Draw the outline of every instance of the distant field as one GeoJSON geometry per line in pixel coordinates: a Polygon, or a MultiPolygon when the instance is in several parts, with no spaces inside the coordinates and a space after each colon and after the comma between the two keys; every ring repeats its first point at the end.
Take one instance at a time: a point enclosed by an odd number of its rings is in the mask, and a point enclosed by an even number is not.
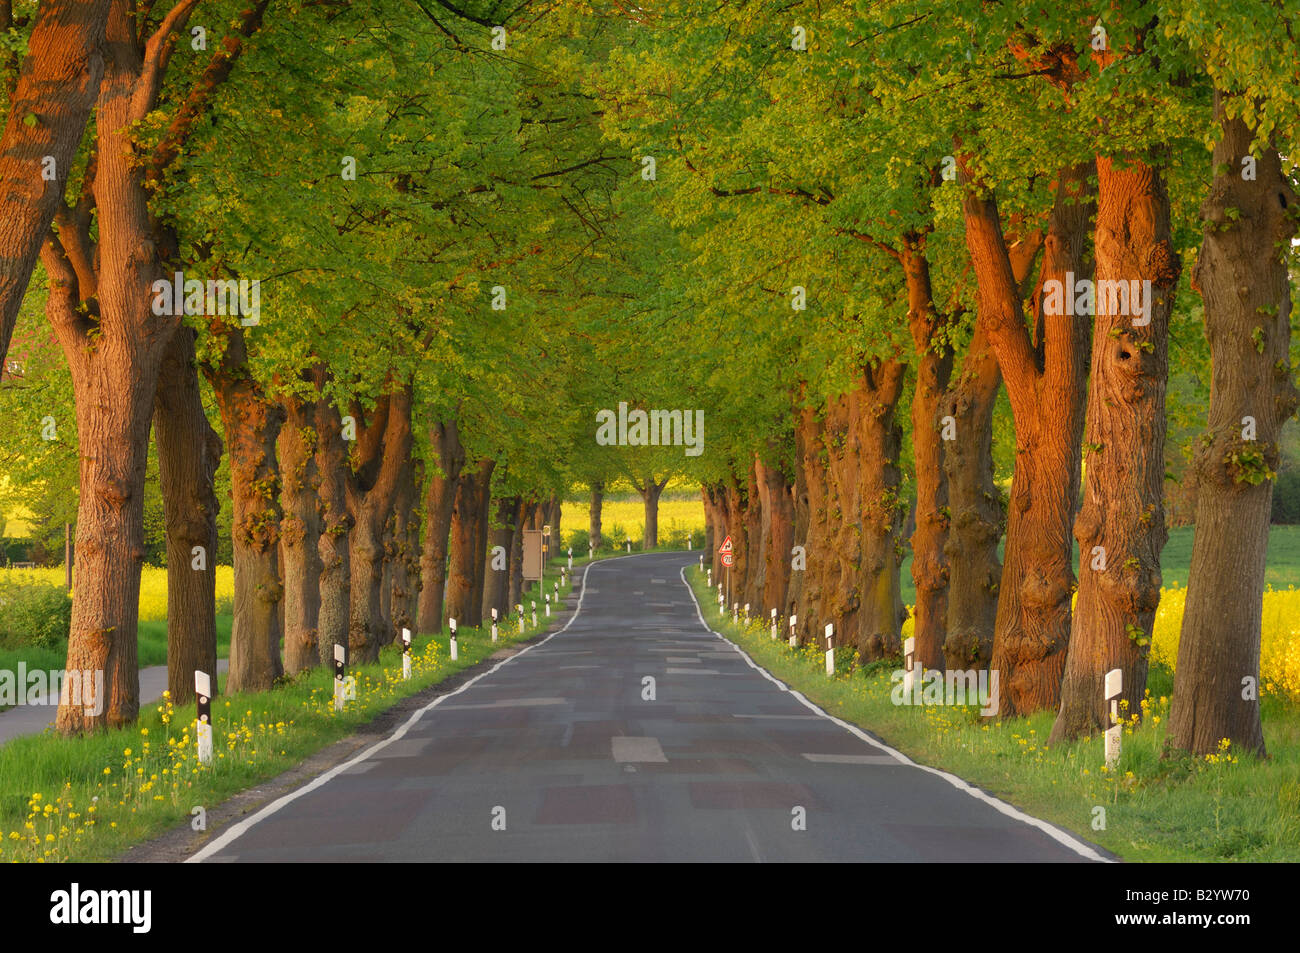
{"type": "MultiPolygon", "coordinates": [[[[658,524],[661,536],[665,536],[675,530],[694,532],[696,539],[695,545],[699,547],[705,525],[703,502],[697,492],[691,496],[680,494],[671,499],[664,497],[659,502],[658,524]]],[[[616,535],[616,528],[621,528],[632,541],[640,541],[644,536],[644,503],[639,497],[630,496],[614,499],[605,499],[602,505],[602,534],[616,535]]],[[[590,523],[589,500],[577,501],[565,501],[562,508],[561,531],[566,543],[573,531],[588,531],[590,523]]]]}

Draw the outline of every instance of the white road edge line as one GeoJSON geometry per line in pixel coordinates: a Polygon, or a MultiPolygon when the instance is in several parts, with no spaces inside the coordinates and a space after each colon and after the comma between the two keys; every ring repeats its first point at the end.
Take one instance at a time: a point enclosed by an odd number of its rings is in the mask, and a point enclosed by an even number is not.
{"type": "Polygon", "coordinates": [[[812,711],[826,718],[872,746],[886,752],[901,763],[938,776],[959,790],[991,806],[1001,813],[1040,830],[1059,843],[1086,859],[1110,864],[1116,862],[1100,854],[1091,846],[1049,823],[1000,800],[974,786],[957,776],[939,769],[916,763],[900,752],[872,737],[858,727],[826,712],[795,689],[789,687],[759,665],[739,646],[709,626],[703,617],[701,607],[685,574],[686,567],[682,567],[680,576],[695,604],[700,623],[708,631],[729,645],[753,668],[783,691],[787,692],[812,711]]]}
{"type": "Polygon", "coordinates": [[[494,673],[503,666],[562,633],[578,618],[585,595],[587,574],[592,567],[601,563],[650,554],[629,554],[589,563],[584,567],[578,601],[573,614],[563,626],[540,641],[527,646],[486,671],[471,678],[454,691],[439,696],[416,712],[387,738],[380,741],[353,758],[336,766],[304,785],[280,797],[249,817],[229,827],[184,862],[189,863],[202,862],[224,849],[258,823],[271,816],[298,798],[319,788],[338,775],[364,761],[404,736],[422,716],[448,699],[456,696],[481,679],[494,673]]]}

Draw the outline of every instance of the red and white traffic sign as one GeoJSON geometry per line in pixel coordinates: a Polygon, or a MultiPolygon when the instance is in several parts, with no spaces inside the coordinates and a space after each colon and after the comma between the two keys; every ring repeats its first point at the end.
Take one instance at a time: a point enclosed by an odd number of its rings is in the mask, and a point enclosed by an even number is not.
{"type": "Polygon", "coordinates": [[[730,535],[727,535],[718,550],[718,554],[729,554],[733,552],[733,544],[730,535]]]}
{"type": "Polygon", "coordinates": [[[721,564],[725,567],[730,567],[734,565],[734,550],[731,536],[727,535],[724,541],[717,551],[721,557],[721,564]]]}

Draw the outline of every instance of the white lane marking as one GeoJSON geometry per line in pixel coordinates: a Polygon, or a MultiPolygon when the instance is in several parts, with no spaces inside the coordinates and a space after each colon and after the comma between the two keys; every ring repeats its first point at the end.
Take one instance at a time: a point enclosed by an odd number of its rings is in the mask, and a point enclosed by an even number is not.
{"type": "Polygon", "coordinates": [[[770,719],[793,720],[816,720],[821,716],[817,715],[789,714],[791,715],[777,714],[733,714],[733,718],[750,719],[770,719]]]}
{"type": "Polygon", "coordinates": [[[524,698],[522,699],[505,699],[487,703],[448,705],[444,706],[444,710],[502,709],[518,707],[532,707],[565,705],[569,704],[569,700],[562,698],[524,698]]]}
{"type": "Polygon", "coordinates": [[[699,658],[676,656],[667,656],[664,661],[670,664],[699,664],[701,660],[699,658]]]}
{"type": "Polygon", "coordinates": [[[897,766],[902,766],[896,759],[889,755],[820,754],[805,753],[801,756],[813,763],[844,764],[883,764],[897,766]]]}
{"type": "Polygon", "coordinates": [[[657,738],[647,737],[616,736],[611,738],[612,759],[620,763],[636,762],[667,763],[667,759],[657,738]]]}
{"type": "Polygon", "coordinates": [[[989,805],[1001,813],[1037,829],[1085,859],[1108,863],[1116,862],[1098,853],[1094,848],[1070,834],[1041,819],[1034,817],[972,785],[959,777],[948,772],[915,762],[897,750],[875,739],[856,726],[826,712],[797,691],[786,685],[753,660],[743,649],[710,627],[703,617],[701,608],[685,575],[685,567],[681,568],[680,577],[694,601],[700,623],[705,629],[730,646],[756,671],[817,714],[835,723],[868,744],[887,753],[901,763],[938,776],[962,792],[989,805]]]}
{"type": "Polygon", "coordinates": [[[582,586],[573,614],[563,626],[540,641],[527,646],[486,671],[470,679],[452,692],[436,697],[427,705],[416,711],[386,739],[380,741],[348,761],[335,766],[305,785],[280,797],[249,817],[231,826],[184,862],[201,862],[222,850],[257,824],[304,795],[319,788],[334,778],[400,739],[428,712],[516,659],[523,657],[530,651],[543,645],[562,633],[578,618],[587,589],[586,582],[588,573],[592,567],[601,563],[635,556],[623,556],[586,564],[583,569],[582,586]]]}
{"type": "Polygon", "coordinates": [[[684,668],[668,667],[665,674],[708,675],[719,675],[721,674],[718,670],[699,668],[684,668]]]}

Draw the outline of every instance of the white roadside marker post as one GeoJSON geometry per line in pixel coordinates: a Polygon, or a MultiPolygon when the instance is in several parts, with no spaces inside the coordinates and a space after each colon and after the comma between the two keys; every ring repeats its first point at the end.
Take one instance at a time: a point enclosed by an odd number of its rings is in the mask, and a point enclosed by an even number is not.
{"type": "Polygon", "coordinates": [[[411,651],[411,633],[409,628],[403,628],[402,633],[402,646],[403,680],[410,680],[412,672],[411,651]]]}
{"type": "Polygon", "coordinates": [[[492,623],[491,626],[491,641],[495,643],[498,639],[498,626],[497,622],[498,618],[498,610],[492,607],[491,612],[492,623]]]}
{"type": "Polygon", "coordinates": [[[594,545],[589,543],[589,561],[594,558],[594,545]]]}
{"type": "Polygon", "coordinates": [[[739,620],[739,603],[733,603],[733,623],[737,623],[739,620]]]}
{"type": "Polygon", "coordinates": [[[550,619],[551,611],[551,598],[550,594],[545,594],[544,598],[545,602],[545,617],[550,619]]]}
{"type": "Polygon", "coordinates": [[[746,603],[743,608],[743,613],[746,624],[748,624],[750,617],[750,604],[746,603]]]}
{"type": "Polygon", "coordinates": [[[915,674],[914,647],[915,641],[914,637],[908,637],[903,644],[903,649],[905,658],[903,683],[905,699],[911,699],[915,680],[915,674]]]}
{"type": "Polygon", "coordinates": [[[626,542],[626,550],[630,555],[631,550],[631,546],[630,539],[626,542]]]}
{"type": "Polygon", "coordinates": [[[826,658],[826,671],[827,677],[833,677],[835,673],[835,660],[833,642],[833,624],[827,624],[825,630],[825,636],[827,645],[826,658]]]}
{"type": "Polygon", "coordinates": [[[554,602],[558,608],[559,595],[558,591],[560,586],[558,582],[553,585],[553,594],[554,602]]]}
{"type": "Polygon", "coordinates": [[[572,547],[569,547],[567,551],[568,557],[568,564],[567,568],[570,570],[572,569],[573,561],[573,554],[572,547]]]}
{"type": "Polygon", "coordinates": [[[704,569],[703,562],[703,557],[702,552],[699,558],[699,565],[700,569],[704,569]]]}
{"type": "Polygon", "coordinates": [[[209,766],[213,759],[213,729],[211,721],[211,680],[208,673],[195,670],[195,684],[197,709],[196,742],[198,763],[209,766]]]}
{"type": "MultiPolygon", "coordinates": [[[[706,584],[711,590],[713,585],[712,580],[712,572],[711,567],[707,569],[706,584]]],[[[702,557],[701,560],[701,566],[703,569],[702,562],[702,557]]]]}
{"type": "Polygon", "coordinates": [[[777,616],[777,611],[774,607],[771,611],[771,639],[775,641],[778,637],[777,616]]]}
{"type": "Polygon", "coordinates": [[[538,625],[537,605],[535,600],[531,600],[531,605],[532,623],[533,627],[537,627],[538,625]]]}
{"type": "Polygon", "coordinates": [[[458,658],[457,629],[457,621],[453,618],[449,618],[450,637],[449,641],[450,655],[450,659],[455,662],[458,658]]]}
{"type": "Polygon", "coordinates": [[[525,629],[525,620],[523,606],[522,604],[517,604],[516,607],[519,629],[520,634],[524,633],[525,629]]]}
{"type": "Polygon", "coordinates": [[[790,628],[789,643],[789,648],[797,648],[797,637],[796,633],[797,619],[797,615],[791,614],[789,621],[790,628]]]}
{"type": "Polygon", "coordinates": [[[335,643],[334,650],[334,711],[339,712],[343,711],[345,690],[344,682],[347,658],[347,646],[342,643],[335,643]]]}
{"type": "Polygon", "coordinates": [[[1105,732],[1105,763],[1108,770],[1116,770],[1120,758],[1122,726],[1119,722],[1118,698],[1122,690],[1122,670],[1117,668],[1109,671],[1105,677],[1105,698],[1109,701],[1112,724],[1105,732]]]}

